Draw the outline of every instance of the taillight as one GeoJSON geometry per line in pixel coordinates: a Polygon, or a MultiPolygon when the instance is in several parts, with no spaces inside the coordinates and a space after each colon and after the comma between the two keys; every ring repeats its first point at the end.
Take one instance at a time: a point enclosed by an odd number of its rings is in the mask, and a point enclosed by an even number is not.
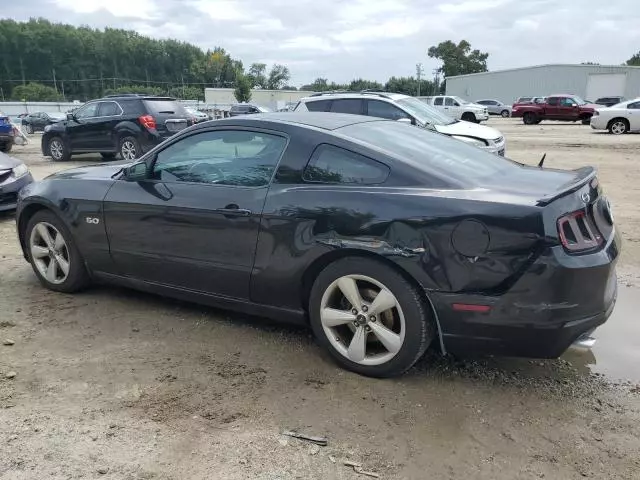
{"type": "Polygon", "coordinates": [[[603,238],[594,223],[591,219],[586,210],[582,209],[565,215],[558,219],[557,224],[560,240],[564,248],[570,252],[575,253],[593,250],[600,246],[603,242],[603,238]]]}
{"type": "Polygon", "coordinates": [[[156,122],[153,116],[149,115],[143,115],[138,118],[139,122],[140,121],[141,125],[148,129],[156,129],[156,122]]]}

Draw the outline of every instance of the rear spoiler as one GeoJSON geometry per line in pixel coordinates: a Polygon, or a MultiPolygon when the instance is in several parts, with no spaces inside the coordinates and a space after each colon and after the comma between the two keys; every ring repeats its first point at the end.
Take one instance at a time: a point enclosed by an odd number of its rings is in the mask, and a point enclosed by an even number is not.
{"type": "Polygon", "coordinates": [[[582,167],[572,171],[576,173],[575,180],[562,186],[558,191],[540,198],[537,202],[537,206],[545,206],[562,197],[575,192],[588,183],[596,179],[596,187],[597,185],[597,170],[593,167],[582,167]]]}

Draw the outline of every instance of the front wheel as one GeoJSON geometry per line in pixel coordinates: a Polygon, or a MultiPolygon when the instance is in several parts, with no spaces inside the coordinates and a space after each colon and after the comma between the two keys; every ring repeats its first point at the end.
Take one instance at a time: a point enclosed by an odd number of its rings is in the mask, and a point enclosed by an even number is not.
{"type": "Polygon", "coordinates": [[[616,119],[610,123],[608,129],[611,134],[616,135],[620,135],[625,134],[628,130],[628,125],[626,121],[622,119],[616,119]]]}
{"type": "Polygon", "coordinates": [[[8,153],[12,150],[13,144],[12,142],[8,142],[0,144],[0,152],[4,153],[8,153]]]}
{"type": "Polygon", "coordinates": [[[142,153],[141,148],[137,139],[131,136],[127,136],[120,140],[119,148],[119,152],[123,160],[132,161],[139,157],[142,153]]]}
{"type": "Polygon", "coordinates": [[[88,285],[89,277],[82,258],[69,231],[61,219],[49,210],[41,210],[34,215],[28,223],[25,234],[28,251],[27,255],[34,271],[40,282],[46,287],[52,290],[69,293],[77,291],[88,285]]]}
{"type": "Polygon", "coordinates": [[[319,342],[342,367],[363,375],[380,378],[396,376],[406,372],[424,353],[434,337],[435,330],[430,310],[415,287],[392,268],[376,261],[358,257],[339,260],[326,267],[317,278],[313,286],[309,303],[309,312],[313,331],[319,342]]]}
{"type": "Polygon", "coordinates": [[[469,112],[466,112],[462,114],[461,120],[470,122],[474,123],[478,123],[478,122],[475,115],[473,113],[469,112]]]}

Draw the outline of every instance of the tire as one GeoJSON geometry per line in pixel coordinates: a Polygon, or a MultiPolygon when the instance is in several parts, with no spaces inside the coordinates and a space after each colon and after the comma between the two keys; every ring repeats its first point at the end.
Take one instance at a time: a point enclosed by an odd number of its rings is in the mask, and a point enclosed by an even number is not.
{"type": "Polygon", "coordinates": [[[469,112],[466,112],[462,114],[461,120],[470,122],[475,123],[479,123],[476,119],[475,115],[473,113],[469,112]]]}
{"type": "Polygon", "coordinates": [[[114,160],[117,154],[113,152],[102,152],[101,155],[104,160],[114,160]]]}
{"type": "Polygon", "coordinates": [[[534,125],[538,119],[536,114],[532,112],[525,112],[523,116],[523,123],[526,125],[534,125]]]}
{"type": "Polygon", "coordinates": [[[506,118],[510,117],[510,113],[509,110],[502,110],[500,114],[502,118],[506,118]]]}
{"type": "Polygon", "coordinates": [[[25,126],[25,130],[27,134],[32,134],[34,133],[34,129],[32,125],[30,124],[26,124],[25,126]]]}
{"type": "Polygon", "coordinates": [[[13,144],[12,142],[5,142],[7,143],[0,144],[0,152],[4,153],[8,153],[12,150],[13,144]]]}
{"type": "Polygon", "coordinates": [[[120,139],[118,152],[119,151],[120,155],[123,160],[132,161],[139,157],[142,153],[140,145],[136,138],[132,136],[127,136],[120,139]]]}
{"type": "Polygon", "coordinates": [[[62,220],[50,210],[40,210],[29,221],[27,225],[24,238],[27,246],[27,254],[33,269],[41,284],[49,289],[60,292],[71,293],[78,291],[89,285],[90,279],[82,257],[75,244],[73,237],[62,220]],[[45,239],[42,233],[43,230],[49,233],[49,238],[45,239]],[[65,272],[62,266],[65,259],[67,267],[65,272]],[[60,246],[59,236],[63,237],[62,246],[60,246]],[[55,264],[50,270],[51,262],[55,264]]]}
{"type": "Polygon", "coordinates": [[[414,286],[396,271],[380,262],[359,257],[348,257],[329,264],[318,276],[312,288],[309,303],[309,313],[312,329],[318,341],[329,353],[337,363],[346,369],[370,377],[383,378],[401,375],[414,365],[422,356],[435,336],[435,328],[430,309],[414,286]],[[356,291],[363,304],[356,307],[357,313],[353,314],[353,307],[344,294],[342,288],[348,291],[356,291]],[[373,309],[377,296],[384,290],[385,305],[393,305],[376,313],[373,309]],[[384,337],[389,347],[385,346],[378,338],[384,337]],[[340,325],[332,325],[331,321],[340,322],[340,325]],[[361,344],[361,349],[350,348],[361,344]],[[320,314],[328,309],[328,315],[320,314]],[[338,316],[330,319],[331,313],[338,316]]]}
{"type": "Polygon", "coordinates": [[[55,136],[49,139],[48,146],[48,153],[53,161],[67,161],[71,158],[71,154],[68,147],[60,136],[55,136]]]}
{"type": "Polygon", "coordinates": [[[589,125],[591,117],[589,116],[587,117],[582,117],[581,120],[582,125],[589,125]]]}
{"type": "Polygon", "coordinates": [[[629,128],[629,124],[627,119],[621,118],[616,118],[609,122],[609,124],[607,128],[609,132],[614,135],[622,135],[628,132],[629,128]]]}

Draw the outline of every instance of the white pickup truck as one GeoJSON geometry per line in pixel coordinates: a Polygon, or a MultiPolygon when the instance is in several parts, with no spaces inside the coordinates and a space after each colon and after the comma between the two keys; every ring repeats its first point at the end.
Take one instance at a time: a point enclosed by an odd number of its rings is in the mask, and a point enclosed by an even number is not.
{"type": "Polygon", "coordinates": [[[477,123],[488,120],[489,116],[486,106],[469,102],[457,96],[448,96],[435,96],[417,97],[449,116],[456,119],[477,123]]]}

